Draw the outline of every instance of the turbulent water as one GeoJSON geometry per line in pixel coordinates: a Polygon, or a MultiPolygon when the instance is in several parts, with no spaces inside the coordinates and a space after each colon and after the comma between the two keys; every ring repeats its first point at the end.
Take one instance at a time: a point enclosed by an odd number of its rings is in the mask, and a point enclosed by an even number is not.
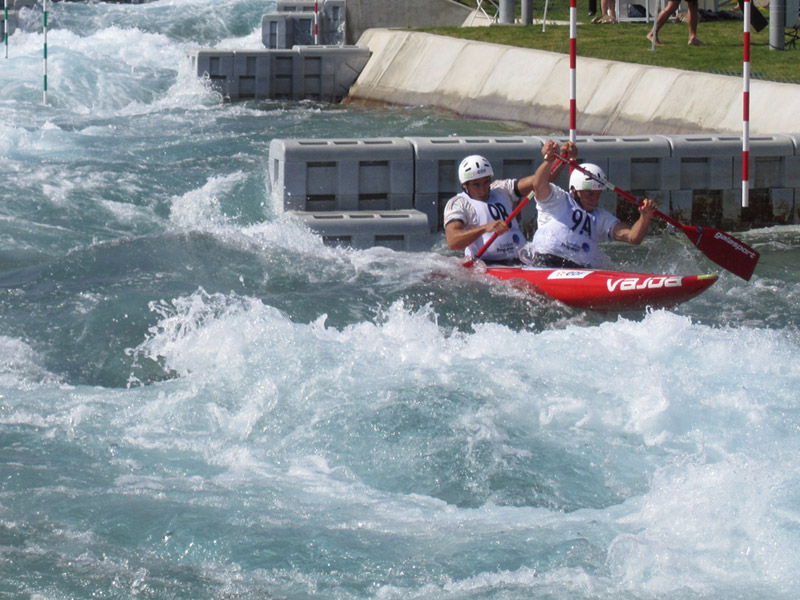
{"type": "Polygon", "coordinates": [[[520,134],[515,126],[458,120],[416,109],[369,110],[306,102],[224,103],[190,73],[185,54],[193,46],[257,48],[261,16],[275,5],[254,0],[163,0],[141,5],[56,3],[49,10],[47,105],[42,102],[41,8],[25,12],[0,73],[0,597],[18,599],[148,598],[419,599],[423,600],[795,598],[800,581],[800,343],[800,227],[786,226],[736,234],[763,254],[750,283],[720,271],[675,231],[656,230],[641,247],[607,249],[621,267],[658,272],[720,272],[720,279],[708,292],[675,310],[601,316],[565,308],[464,269],[439,238],[426,253],[333,248],[280,213],[267,178],[268,147],[272,138],[520,134]]]}

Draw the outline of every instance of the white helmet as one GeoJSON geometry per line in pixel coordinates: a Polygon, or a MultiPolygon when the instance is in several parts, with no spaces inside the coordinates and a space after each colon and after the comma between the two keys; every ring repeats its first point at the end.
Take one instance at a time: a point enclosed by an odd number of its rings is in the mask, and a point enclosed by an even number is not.
{"type": "Polygon", "coordinates": [[[494,175],[492,167],[488,160],[482,156],[478,155],[470,155],[461,161],[458,171],[459,180],[462,185],[469,181],[494,175]]]}
{"type": "MultiPolygon", "coordinates": [[[[578,191],[585,190],[601,190],[605,189],[605,185],[588,176],[576,167],[571,173],[569,183],[570,187],[578,191]]],[[[606,182],[606,177],[602,169],[597,165],[590,163],[584,163],[579,166],[604,182],[606,182]]]]}

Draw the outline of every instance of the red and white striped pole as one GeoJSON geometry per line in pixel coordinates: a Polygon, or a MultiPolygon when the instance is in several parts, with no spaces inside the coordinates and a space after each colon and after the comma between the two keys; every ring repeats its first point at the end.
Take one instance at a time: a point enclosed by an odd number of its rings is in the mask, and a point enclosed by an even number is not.
{"type": "Polygon", "coordinates": [[[749,207],[749,129],[750,95],[750,34],[751,0],[743,0],[744,16],[744,32],[743,90],[743,133],[742,180],[742,207],[749,207]]]}
{"type": "Polygon", "coordinates": [[[570,110],[570,141],[575,143],[576,137],[576,59],[577,15],[577,0],[570,0],[570,102],[569,106],[570,110]]]}
{"type": "MultiPolygon", "coordinates": [[[[577,46],[576,42],[577,34],[577,0],[570,0],[570,87],[569,110],[569,139],[574,145],[576,141],[576,89],[577,85],[576,70],[576,64],[577,46]]],[[[556,160],[551,167],[551,175],[564,164],[556,160]]],[[[572,166],[570,166],[570,173],[572,170],[572,166]]]]}
{"type": "Polygon", "coordinates": [[[314,40],[316,45],[320,44],[319,43],[319,18],[318,5],[318,1],[315,0],[314,7],[314,40]]]}

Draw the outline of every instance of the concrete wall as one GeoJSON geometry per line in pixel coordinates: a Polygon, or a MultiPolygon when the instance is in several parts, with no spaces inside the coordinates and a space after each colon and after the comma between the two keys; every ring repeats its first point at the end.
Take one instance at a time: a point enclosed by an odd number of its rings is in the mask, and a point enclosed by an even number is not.
{"type": "Polygon", "coordinates": [[[286,99],[293,100],[312,99],[333,102],[343,99],[360,71],[369,60],[369,49],[365,47],[347,46],[313,46],[295,46],[289,49],[249,50],[234,50],[198,49],[187,51],[192,67],[198,76],[208,78],[214,88],[224,97],[231,100],[256,99],[286,99]]]}
{"type": "MultiPolygon", "coordinates": [[[[466,117],[521,122],[540,129],[564,132],[569,131],[569,55],[498,45],[402,30],[370,29],[360,38],[359,45],[370,47],[372,57],[352,88],[347,101],[356,103],[425,106],[453,112],[466,117]]],[[[577,126],[580,133],[610,135],[649,134],[742,133],[742,78],[577,57],[577,126]]],[[[786,133],[800,130],[800,86],[762,81],[751,81],[750,131],[754,134],[786,133]]]]}
{"type": "Polygon", "coordinates": [[[460,26],[473,13],[469,7],[450,0],[346,0],[346,27],[345,44],[354,44],[367,29],[384,27],[411,28],[442,26],[460,26]]]}
{"type": "Polygon", "coordinates": [[[308,45],[317,43],[323,45],[344,45],[345,25],[345,0],[326,0],[322,3],[311,0],[277,0],[277,12],[266,14],[262,19],[262,41],[267,49],[286,49],[296,45],[308,45]],[[318,24],[318,38],[315,42],[315,18],[318,24]]]}
{"type": "MultiPolygon", "coordinates": [[[[545,136],[492,137],[473,137],[271,140],[269,155],[269,171],[272,193],[287,212],[297,216],[326,239],[362,247],[385,245],[413,251],[428,242],[442,227],[443,206],[459,189],[456,167],[465,155],[480,154],[491,160],[496,178],[521,178],[533,172],[541,162],[545,136]]],[[[581,160],[597,163],[613,183],[639,197],[651,197],[662,211],[682,222],[735,229],[800,222],[800,135],[763,135],[753,137],[750,155],[750,208],[742,209],[741,135],[696,135],[580,136],[577,140],[581,160]]],[[[602,192],[600,205],[628,221],[635,219],[635,206],[609,191],[602,192]]],[[[522,225],[532,229],[536,208],[531,202],[522,213],[522,225]]],[[[568,187],[568,169],[559,174],[559,186],[568,187]]]]}

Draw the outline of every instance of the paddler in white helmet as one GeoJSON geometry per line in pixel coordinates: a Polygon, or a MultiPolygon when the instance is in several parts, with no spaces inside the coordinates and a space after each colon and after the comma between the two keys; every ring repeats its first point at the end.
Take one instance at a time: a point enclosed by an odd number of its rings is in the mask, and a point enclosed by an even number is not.
{"type": "MultiPolygon", "coordinates": [[[[570,175],[570,190],[566,191],[551,182],[551,169],[560,149],[554,141],[548,140],[541,149],[545,160],[533,175],[533,186],[537,209],[537,228],[533,240],[521,250],[520,257],[523,262],[538,266],[558,268],[598,268],[607,267],[608,259],[599,247],[602,242],[619,241],[639,245],[646,235],[650,221],[656,210],[656,205],[649,199],[644,199],[639,206],[639,218],[632,226],[621,221],[615,215],[597,205],[605,186],[575,168],[570,175]]],[[[582,163],[581,167],[604,182],[606,178],[601,168],[591,163],[582,163]]],[[[577,147],[568,141],[562,148],[562,155],[573,160],[577,157],[577,147]]]]}
{"type": "Polygon", "coordinates": [[[462,191],[448,201],[444,210],[444,225],[446,241],[450,250],[464,250],[466,257],[472,259],[496,232],[497,237],[482,255],[484,261],[497,264],[520,264],[519,251],[527,243],[516,219],[509,226],[505,222],[516,204],[533,190],[534,175],[519,179],[493,180],[494,173],[490,163],[484,156],[472,155],[463,159],[458,168],[458,175],[462,191]]]}

